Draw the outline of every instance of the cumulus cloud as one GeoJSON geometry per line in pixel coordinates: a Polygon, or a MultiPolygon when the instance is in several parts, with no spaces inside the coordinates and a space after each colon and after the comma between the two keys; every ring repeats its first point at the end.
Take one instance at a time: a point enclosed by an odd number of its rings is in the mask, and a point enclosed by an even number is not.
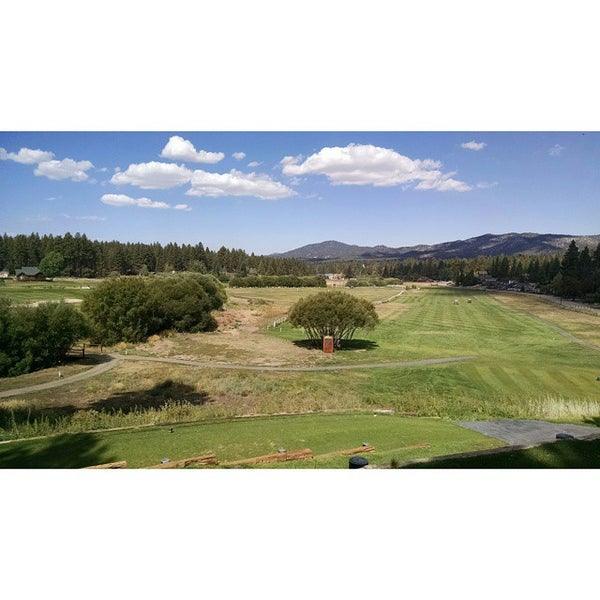
{"type": "Polygon", "coordinates": [[[0,148],[0,160],[11,160],[18,163],[25,164],[36,164],[42,162],[52,160],[54,157],[54,153],[37,149],[36,150],[23,147],[20,149],[18,153],[11,152],[7,152],[4,148],[0,148]]]}
{"type": "Polygon", "coordinates": [[[248,166],[252,168],[254,168],[259,166],[263,163],[257,161],[253,161],[249,163],[248,162],[248,166]]]}
{"type": "Polygon", "coordinates": [[[174,164],[157,162],[153,161],[148,163],[131,164],[125,171],[115,173],[111,179],[111,183],[119,185],[122,184],[130,184],[145,189],[166,189],[185,184],[189,182],[192,176],[192,171],[183,166],[174,164]]]}
{"type": "Polygon", "coordinates": [[[290,177],[312,174],[321,174],[327,176],[332,185],[372,185],[376,187],[385,187],[410,184],[421,190],[454,191],[468,191],[472,189],[469,185],[452,177],[456,173],[444,173],[440,170],[441,162],[428,159],[422,160],[409,158],[391,149],[367,145],[350,144],[346,147],[325,147],[302,162],[300,157],[284,157],[279,163],[283,165],[282,172],[290,177]]]}
{"type": "Polygon", "coordinates": [[[176,206],[172,206],[164,202],[154,201],[144,197],[140,198],[133,198],[123,194],[104,194],[100,200],[105,204],[118,207],[131,206],[136,206],[142,208],[164,209],[187,210],[191,210],[187,204],[177,204],[176,206]]]}
{"type": "Polygon", "coordinates": [[[185,162],[193,162],[214,164],[222,160],[226,156],[221,152],[209,152],[202,150],[198,151],[190,141],[178,136],[172,136],[161,152],[161,157],[173,160],[181,160],[185,162]]]}
{"type": "Polygon", "coordinates": [[[232,154],[233,158],[237,160],[241,160],[245,158],[246,156],[247,155],[243,152],[236,152],[232,154]]]}
{"type": "Polygon", "coordinates": [[[554,146],[550,148],[548,152],[550,156],[559,156],[565,148],[559,144],[555,144],[554,146]]]}
{"type": "Polygon", "coordinates": [[[471,150],[475,151],[479,151],[483,149],[487,144],[483,142],[480,142],[470,141],[468,142],[460,144],[462,148],[471,150]]]}
{"type": "Polygon", "coordinates": [[[191,182],[191,188],[185,193],[189,195],[214,197],[229,196],[251,196],[263,199],[272,200],[297,195],[294,191],[279,182],[275,181],[265,174],[245,173],[233,169],[228,173],[212,173],[201,170],[195,170],[191,182]]]}
{"type": "Polygon", "coordinates": [[[33,174],[37,176],[44,176],[50,179],[55,180],[71,179],[73,181],[84,181],[88,179],[86,171],[92,168],[93,164],[89,161],[76,161],[69,158],[61,160],[51,160],[39,163],[33,174]]]}

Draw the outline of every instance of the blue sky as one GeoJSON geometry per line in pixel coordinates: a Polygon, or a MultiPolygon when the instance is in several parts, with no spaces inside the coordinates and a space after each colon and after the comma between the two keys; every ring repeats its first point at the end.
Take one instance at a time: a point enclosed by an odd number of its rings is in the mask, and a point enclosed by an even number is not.
{"type": "Polygon", "coordinates": [[[585,132],[169,132],[46,132],[0,132],[0,196],[2,211],[0,231],[11,234],[83,232],[93,239],[153,242],[203,243],[214,250],[223,245],[257,253],[279,252],[330,239],[362,245],[403,246],[463,239],[487,233],[524,232],[579,234],[600,234],[600,134],[585,132]]]}

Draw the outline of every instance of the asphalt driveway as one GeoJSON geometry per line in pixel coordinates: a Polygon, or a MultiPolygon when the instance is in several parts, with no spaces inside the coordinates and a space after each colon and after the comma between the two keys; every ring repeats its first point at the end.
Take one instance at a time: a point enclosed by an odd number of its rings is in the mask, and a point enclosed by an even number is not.
{"type": "Polygon", "coordinates": [[[583,439],[589,436],[600,436],[600,427],[568,424],[559,424],[533,420],[492,420],[490,421],[478,421],[456,422],[455,424],[506,442],[511,445],[530,445],[556,441],[556,433],[566,433],[572,435],[577,439],[583,439]]]}

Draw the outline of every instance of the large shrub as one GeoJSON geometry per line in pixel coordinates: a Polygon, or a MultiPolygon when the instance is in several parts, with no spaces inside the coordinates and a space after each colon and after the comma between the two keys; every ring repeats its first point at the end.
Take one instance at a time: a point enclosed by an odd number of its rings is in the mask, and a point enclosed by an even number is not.
{"type": "Polygon", "coordinates": [[[88,330],[85,318],[76,308],[63,303],[43,303],[36,307],[19,306],[12,308],[9,301],[1,301],[0,306],[0,376],[13,376],[57,365],[63,360],[67,352],[76,341],[87,336],[88,330]]]}
{"type": "Polygon", "coordinates": [[[222,285],[213,276],[189,273],[169,276],[157,276],[152,278],[122,277],[105,281],[93,289],[83,302],[82,309],[90,320],[94,341],[108,345],[122,341],[135,342],[144,341],[150,334],[169,329],[195,332],[209,329],[214,326],[214,320],[211,315],[211,311],[222,307],[226,299],[225,292],[222,285]]]}
{"type": "Polygon", "coordinates": [[[343,340],[351,339],[358,328],[372,329],[379,321],[373,304],[368,301],[340,291],[332,291],[315,294],[299,300],[292,308],[288,316],[288,320],[291,325],[304,328],[309,339],[317,341],[326,336],[333,336],[335,347],[340,347],[343,340]]]}

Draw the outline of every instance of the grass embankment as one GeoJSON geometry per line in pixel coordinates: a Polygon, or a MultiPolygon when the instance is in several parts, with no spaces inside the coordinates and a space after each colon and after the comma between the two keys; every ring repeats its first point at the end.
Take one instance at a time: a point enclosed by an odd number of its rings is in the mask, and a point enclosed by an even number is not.
{"type": "Polygon", "coordinates": [[[0,286],[0,298],[8,298],[15,304],[29,304],[37,302],[44,302],[59,301],[67,299],[75,299],[82,300],[89,291],[81,288],[90,287],[98,284],[98,280],[91,280],[79,279],[75,280],[65,279],[56,279],[52,281],[22,282],[11,280],[5,280],[4,284],[0,286]]]}
{"type": "Polygon", "coordinates": [[[358,447],[365,441],[375,447],[375,452],[365,454],[371,464],[388,465],[392,459],[399,460],[497,447],[504,443],[440,420],[403,418],[393,415],[354,414],[350,415],[324,414],[262,418],[250,418],[174,426],[174,432],[170,434],[168,427],[93,433],[65,434],[42,439],[17,441],[0,445],[0,468],[75,468],[125,460],[131,468],[147,467],[159,463],[164,457],[174,460],[214,453],[221,463],[274,453],[280,448],[291,450],[310,448],[317,458],[268,466],[290,468],[348,468],[348,456],[337,455],[319,458],[319,454],[327,454],[358,447]]]}
{"type": "Polygon", "coordinates": [[[593,469],[600,468],[600,440],[565,440],[558,442],[549,443],[533,448],[524,450],[472,457],[450,459],[407,465],[402,468],[455,469],[516,469],[520,468],[529,469],[538,468],[579,469],[593,469]]]}

